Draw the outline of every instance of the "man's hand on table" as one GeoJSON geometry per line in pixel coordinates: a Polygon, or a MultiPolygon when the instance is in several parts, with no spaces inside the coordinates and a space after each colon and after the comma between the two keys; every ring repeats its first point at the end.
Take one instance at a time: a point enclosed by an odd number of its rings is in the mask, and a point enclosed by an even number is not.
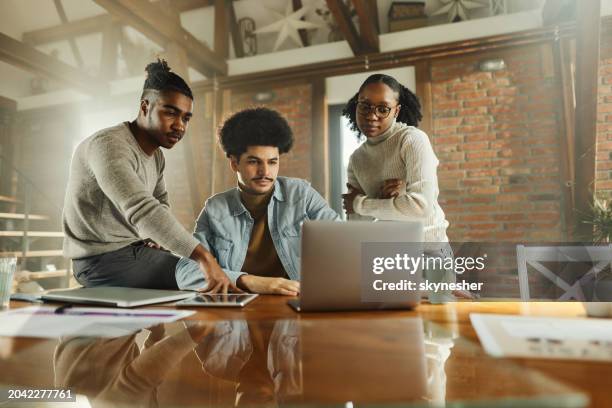
{"type": "Polygon", "coordinates": [[[239,277],[237,283],[239,287],[253,293],[266,294],[275,294],[291,296],[298,296],[300,289],[300,282],[282,278],[264,277],[246,274],[239,277]]]}
{"type": "Polygon", "coordinates": [[[231,292],[242,293],[243,291],[234,285],[219,265],[214,257],[199,244],[194,250],[190,258],[198,262],[203,272],[207,286],[200,291],[207,293],[226,293],[231,292]]]}

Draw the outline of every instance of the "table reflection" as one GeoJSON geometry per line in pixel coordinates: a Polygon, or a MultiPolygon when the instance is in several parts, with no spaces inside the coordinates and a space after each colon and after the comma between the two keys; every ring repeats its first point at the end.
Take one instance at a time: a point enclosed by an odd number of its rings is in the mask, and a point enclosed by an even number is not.
{"type": "Polygon", "coordinates": [[[92,406],[111,406],[118,403],[132,406],[157,407],[157,387],[164,381],[168,371],[181,362],[185,356],[192,351],[197,342],[211,330],[210,326],[203,324],[195,324],[187,327],[181,327],[175,333],[167,335],[165,326],[159,325],[139,334],[147,334],[141,347],[136,341],[139,333],[113,339],[94,339],[83,337],[62,338],[56,348],[53,357],[55,378],[54,385],[59,388],[71,388],[76,393],[88,396],[92,406]]]}
{"type": "MultiPolygon", "coordinates": [[[[490,358],[475,344],[457,336],[457,324],[452,324],[447,328],[417,317],[346,319],[320,316],[295,319],[257,320],[195,321],[157,326],[133,335],[110,339],[76,337],[45,341],[20,342],[16,350],[0,360],[0,383],[9,386],[28,386],[33,388],[68,387],[76,394],[87,396],[92,407],[121,406],[135,407],[180,406],[230,407],[319,405],[345,407],[349,402],[356,406],[400,404],[404,406],[498,406],[530,406],[536,404],[583,406],[585,401],[582,395],[533,371],[504,360],[490,358]]],[[[444,320],[457,320],[447,316],[444,320]]]]}
{"type": "MultiPolygon", "coordinates": [[[[365,331],[361,322],[345,321],[340,325],[333,321],[306,322],[286,320],[251,322],[243,321],[227,321],[191,324],[169,334],[164,326],[157,326],[143,333],[112,339],[69,338],[61,339],[54,352],[55,387],[71,387],[75,392],[89,397],[92,406],[119,405],[158,407],[158,388],[186,357],[193,350],[205,374],[234,384],[233,406],[278,406],[316,402],[343,404],[349,401],[371,402],[422,401],[432,400],[427,383],[439,388],[443,381],[432,379],[443,371],[437,351],[428,350],[435,355],[436,369],[428,372],[421,318],[396,320],[394,329],[398,331],[395,335],[382,335],[388,322],[372,320],[365,331]]],[[[194,400],[211,401],[204,387],[198,391],[186,385],[185,390],[194,400]]],[[[437,389],[436,396],[445,394],[437,389]]]]}
{"type": "Polygon", "coordinates": [[[300,332],[298,322],[293,321],[259,322],[232,321],[217,323],[212,331],[195,349],[204,371],[213,376],[236,383],[235,407],[255,405],[274,406],[291,400],[291,398],[301,394],[302,388],[300,357],[300,332]]]}

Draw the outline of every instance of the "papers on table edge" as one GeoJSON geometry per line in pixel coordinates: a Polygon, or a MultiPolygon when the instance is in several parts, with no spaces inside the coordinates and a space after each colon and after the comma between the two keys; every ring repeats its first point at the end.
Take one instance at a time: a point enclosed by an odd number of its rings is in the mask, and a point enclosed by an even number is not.
{"type": "Polygon", "coordinates": [[[612,361],[612,320],[596,319],[541,317],[471,313],[470,319],[481,343],[488,354],[497,357],[518,357],[602,361],[612,361]]]}
{"type": "Polygon", "coordinates": [[[93,308],[68,308],[57,314],[57,307],[41,306],[30,306],[0,313],[0,336],[20,337],[55,338],[66,336],[102,337],[109,338],[127,335],[156,324],[172,322],[190,316],[196,312],[185,310],[159,309],[139,309],[93,308]]]}

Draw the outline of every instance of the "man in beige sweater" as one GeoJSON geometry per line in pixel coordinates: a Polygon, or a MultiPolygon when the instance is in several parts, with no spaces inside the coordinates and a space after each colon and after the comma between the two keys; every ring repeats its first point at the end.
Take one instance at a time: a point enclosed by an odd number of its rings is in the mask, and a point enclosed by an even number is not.
{"type": "Polygon", "coordinates": [[[211,292],[238,290],[220,268],[213,256],[193,237],[180,224],[170,212],[163,174],[165,163],[160,146],[170,150],[184,135],[193,110],[193,94],[183,79],[171,72],[164,60],[146,66],[147,74],[137,119],[102,130],[87,138],[77,147],[72,160],[63,213],[64,255],[73,260],[75,279],[84,286],[115,286],[149,288],[176,289],[175,267],[180,255],[195,261],[204,276],[204,288],[211,292]]]}

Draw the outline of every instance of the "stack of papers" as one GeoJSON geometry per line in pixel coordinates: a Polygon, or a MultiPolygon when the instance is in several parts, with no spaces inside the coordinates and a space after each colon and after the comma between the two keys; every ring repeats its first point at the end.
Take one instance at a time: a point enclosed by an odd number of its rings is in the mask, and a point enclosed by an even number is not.
{"type": "Polygon", "coordinates": [[[146,309],[131,310],[110,308],[72,308],[60,310],[56,307],[42,306],[33,306],[0,313],[0,336],[21,337],[55,338],[65,336],[79,336],[112,338],[131,334],[148,327],[161,323],[166,323],[182,319],[194,313],[193,311],[183,310],[146,309]]]}
{"type": "Polygon", "coordinates": [[[480,340],[487,353],[497,357],[517,357],[563,359],[603,361],[612,361],[612,320],[594,319],[537,317],[485,314],[471,314],[470,318],[480,340]]]}

